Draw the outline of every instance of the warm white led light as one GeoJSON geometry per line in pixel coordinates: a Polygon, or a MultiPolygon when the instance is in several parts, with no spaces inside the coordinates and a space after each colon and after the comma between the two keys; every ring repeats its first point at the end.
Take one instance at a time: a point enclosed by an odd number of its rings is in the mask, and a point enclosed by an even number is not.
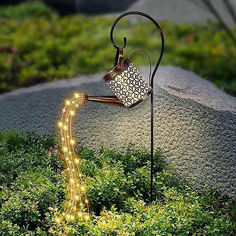
{"type": "Polygon", "coordinates": [[[85,189],[85,187],[83,186],[81,186],[81,191],[84,191],[85,189]]]}
{"type": "Polygon", "coordinates": [[[63,123],[59,121],[58,124],[59,127],[62,127],[63,125],[63,123]]]}
{"type": "Polygon", "coordinates": [[[70,112],[71,117],[72,116],[76,115],[75,114],[75,113],[72,109],[70,112]]]}
{"type": "Polygon", "coordinates": [[[65,104],[68,105],[70,105],[70,101],[69,100],[65,100],[65,104]]]}
{"type": "Polygon", "coordinates": [[[79,98],[81,96],[77,93],[74,93],[75,98],[79,98]]]}
{"type": "Polygon", "coordinates": [[[76,158],[75,161],[76,165],[77,164],[79,163],[79,159],[76,158]]]}
{"type": "Polygon", "coordinates": [[[67,147],[63,147],[63,151],[66,152],[68,151],[68,148],[67,147]]]}

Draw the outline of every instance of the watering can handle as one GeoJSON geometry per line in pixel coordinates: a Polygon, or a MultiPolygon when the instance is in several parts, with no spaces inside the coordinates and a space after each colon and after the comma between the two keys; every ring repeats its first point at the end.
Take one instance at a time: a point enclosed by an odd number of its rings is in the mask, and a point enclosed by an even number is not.
{"type": "MultiPolygon", "coordinates": [[[[117,50],[115,60],[115,64],[113,65],[118,67],[118,69],[122,68],[122,64],[124,59],[123,58],[123,47],[118,47],[117,50]]],[[[144,53],[145,53],[148,58],[149,62],[149,83],[151,83],[151,75],[152,65],[151,58],[147,51],[143,49],[139,48],[137,49],[136,49],[132,51],[128,54],[128,59],[130,59],[130,55],[134,53],[135,52],[140,51],[144,53]]]]}
{"type": "Polygon", "coordinates": [[[115,62],[114,66],[118,65],[119,68],[121,68],[123,60],[123,48],[117,48],[116,57],[115,58],[115,62]]]}
{"type": "Polygon", "coordinates": [[[152,64],[151,56],[149,54],[146,50],[139,48],[137,49],[136,49],[132,51],[128,54],[128,59],[130,59],[131,54],[136,53],[134,52],[140,51],[144,53],[148,57],[149,63],[149,85],[151,82],[151,78],[152,64]]]}

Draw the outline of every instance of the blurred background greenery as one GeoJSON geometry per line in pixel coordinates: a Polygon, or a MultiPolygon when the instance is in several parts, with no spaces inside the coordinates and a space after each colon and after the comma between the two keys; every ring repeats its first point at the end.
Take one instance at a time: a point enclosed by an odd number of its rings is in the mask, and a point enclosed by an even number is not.
{"type": "MultiPolygon", "coordinates": [[[[77,14],[61,15],[41,2],[37,1],[31,1],[12,6],[0,6],[0,89],[1,93],[21,87],[29,86],[34,84],[79,76],[85,74],[103,72],[111,68],[114,62],[115,51],[109,40],[110,27],[115,18],[114,16],[88,16],[77,14]]],[[[175,65],[195,72],[202,77],[213,82],[220,88],[232,95],[236,96],[236,51],[235,44],[218,23],[206,23],[202,25],[185,24],[177,25],[166,21],[160,23],[165,35],[166,47],[162,65],[175,65]]],[[[116,43],[123,44],[123,36],[127,36],[128,45],[125,51],[126,55],[135,48],[142,48],[148,51],[154,60],[159,55],[160,43],[159,37],[152,23],[145,21],[134,21],[128,20],[122,20],[118,27],[119,33],[115,32],[116,43]]],[[[147,58],[138,53],[131,57],[136,65],[147,65],[147,58]]]]}

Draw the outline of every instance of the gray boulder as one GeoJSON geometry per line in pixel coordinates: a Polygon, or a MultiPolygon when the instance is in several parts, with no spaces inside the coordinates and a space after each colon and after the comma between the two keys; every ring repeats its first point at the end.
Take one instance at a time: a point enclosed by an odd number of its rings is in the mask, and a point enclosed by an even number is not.
{"type": "MultiPolygon", "coordinates": [[[[236,194],[236,98],[226,94],[210,82],[200,78],[195,74],[176,67],[166,66],[159,69],[156,78],[154,91],[155,123],[155,147],[161,147],[168,163],[175,165],[177,173],[183,176],[193,177],[196,181],[194,187],[200,189],[206,184],[217,190],[223,195],[227,195],[233,198],[236,194]]],[[[38,133],[49,134],[56,128],[56,123],[62,102],[75,91],[85,91],[90,95],[112,95],[102,78],[102,74],[88,76],[83,76],[77,79],[63,80],[58,82],[42,84],[27,88],[19,89],[0,96],[0,130],[17,129],[28,131],[34,131],[38,133]]],[[[149,149],[150,143],[150,100],[148,99],[128,111],[124,108],[89,102],[79,112],[75,126],[75,131],[79,144],[87,147],[98,149],[101,144],[123,151],[131,141],[137,146],[149,149]]],[[[147,76],[148,68],[143,68],[142,73],[147,76]]]]}
{"type": "MultiPolygon", "coordinates": [[[[217,21],[215,17],[205,4],[200,0],[176,0],[178,1],[172,0],[139,0],[130,6],[128,10],[136,10],[145,12],[149,14],[155,18],[159,20],[167,20],[177,24],[188,23],[195,23],[199,24],[203,23],[207,21],[217,21]]],[[[232,16],[230,15],[228,10],[223,0],[210,0],[214,7],[218,12],[224,21],[228,26],[236,26],[232,16]]],[[[228,0],[232,8],[231,10],[235,12],[236,8],[236,0],[228,0]]]]}

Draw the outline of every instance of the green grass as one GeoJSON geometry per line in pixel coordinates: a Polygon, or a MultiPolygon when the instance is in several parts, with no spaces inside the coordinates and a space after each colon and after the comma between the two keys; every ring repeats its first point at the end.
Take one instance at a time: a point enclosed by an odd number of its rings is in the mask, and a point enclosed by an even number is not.
{"type": "Polygon", "coordinates": [[[131,145],[126,152],[122,154],[115,151],[101,148],[97,154],[92,150],[82,148],[78,150],[82,158],[82,170],[86,177],[87,192],[93,209],[91,219],[86,222],[78,220],[63,227],[54,223],[53,216],[62,209],[66,194],[66,176],[61,162],[57,157],[57,144],[54,137],[13,131],[0,132],[0,230],[3,235],[67,235],[124,235],[235,235],[235,206],[218,199],[213,191],[206,188],[202,194],[196,192],[191,188],[189,183],[178,180],[174,173],[174,169],[168,167],[160,150],[155,154],[154,197],[154,203],[148,203],[150,182],[149,175],[150,171],[149,154],[144,150],[138,149],[131,145]]]}
{"type": "MultiPolygon", "coordinates": [[[[19,87],[32,85],[38,83],[79,76],[83,74],[87,74],[103,72],[113,67],[115,51],[109,40],[110,28],[115,18],[107,18],[100,16],[88,17],[77,15],[61,17],[54,13],[48,8],[39,3],[26,3],[18,7],[0,8],[0,92],[5,92],[19,87]]],[[[162,65],[175,65],[195,72],[204,78],[214,82],[218,87],[231,94],[236,96],[236,48],[218,24],[192,25],[176,25],[166,22],[159,22],[165,34],[166,45],[165,52],[163,59],[162,65]]],[[[147,21],[138,23],[133,23],[128,20],[123,20],[118,27],[120,29],[115,32],[115,39],[119,46],[123,44],[123,36],[127,37],[128,43],[125,52],[125,56],[134,49],[139,48],[145,49],[150,53],[153,60],[154,65],[160,52],[160,40],[156,31],[153,25],[147,21]]],[[[146,65],[148,61],[143,54],[139,53],[132,56],[132,59],[137,66],[146,65]]]]}

